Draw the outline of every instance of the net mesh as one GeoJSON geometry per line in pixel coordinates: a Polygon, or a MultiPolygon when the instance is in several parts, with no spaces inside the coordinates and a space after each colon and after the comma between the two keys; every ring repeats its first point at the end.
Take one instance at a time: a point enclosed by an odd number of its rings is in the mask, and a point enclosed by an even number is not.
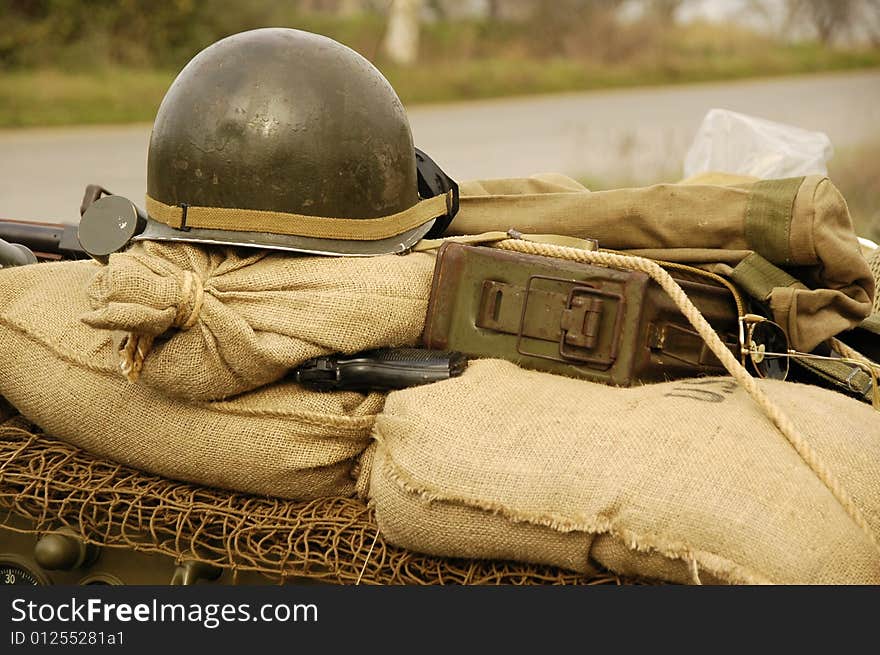
{"type": "Polygon", "coordinates": [[[620,584],[626,581],[608,572],[585,576],[554,568],[509,562],[449,559],[413,553],[384,542],[369,506],[354,498],[336,497],[304,502],[246,495],[177,482],[96,458],[69,444],[38,433],[21,417],[6,411],[0,426],[0,522],[10,529],[32,532],[52,531],[67,526],[98,546],[126,548],[169,556],[177,560],[197,560],[237,572],[254,571],[278,581],[301,577],[333,583],[396,584],[620,584]],[[9,525],[12,516],[28,520],[32,526],[25,529],[9,525]]]}

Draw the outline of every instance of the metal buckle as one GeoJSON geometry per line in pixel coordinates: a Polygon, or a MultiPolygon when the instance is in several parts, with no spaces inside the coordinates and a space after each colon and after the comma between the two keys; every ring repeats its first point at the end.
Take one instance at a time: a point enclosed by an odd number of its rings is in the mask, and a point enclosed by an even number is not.
{"type": "Polygon", "coordinates": [[[526,284],[517,334],[516,351],[521,355],[563,362],[576,362],[609,366],[616,360],[618,354],[620,330],[625,308],[625,299],[622,294],[604,290],[567,278],[539,275],[531,275],[526,284]],[[523,348],[522,342],[525,337],[524,330],[532,284],[536,280],[542,280],[572,284],[560,322],[559,357],[528,351],[523,348]],[[595,304],[584,302],[583,295],[597,300],[605,298],[618,301],[610,353],[607,357],[592,357],[566,348],[566,344],[572,344],[576,347],[593,348],[598,338],[599,312],[590,310],[595,304]],[[588,320],[593,324],[586,331],[582,328],[588,320]],[[583,317],[578,329],[578,317],[583,317]],[[595,333],[591,335],[591,327],[595,329],[595,333]]]}
{"type": "Polygon", "coordinates": [[[871,389],[873,384],[870,375],[865,374],[863,370],[856,366],[853,366],[851,371],[844,381],[845,386],[855,393],[866,396],[871,389]],[[855,378],[860,372],[868,378],[866,384],[862,389],[858,389],[855,385],[855,378]]]}

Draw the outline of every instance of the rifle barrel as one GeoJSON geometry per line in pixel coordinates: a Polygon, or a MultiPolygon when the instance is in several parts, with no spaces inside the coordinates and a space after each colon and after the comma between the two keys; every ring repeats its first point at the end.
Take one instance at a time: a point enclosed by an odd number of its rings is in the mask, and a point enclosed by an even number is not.
{"type": "Polygon", "coordinates": [[[36,256],[27,247],[14,243],[8,243],[0,238],[0,269],[37,263],[36,256]]]}
{"type": "Polygon", "coordinates": [[[54,254],[72,257],[82,257],[86,255],[81,246],[77,237],[77,226],[72,224],[58,223],[32,222],[8,219],[1,219],[0,224],[0,239],[10,242],[22,244],[34,252],[54,254]]]}

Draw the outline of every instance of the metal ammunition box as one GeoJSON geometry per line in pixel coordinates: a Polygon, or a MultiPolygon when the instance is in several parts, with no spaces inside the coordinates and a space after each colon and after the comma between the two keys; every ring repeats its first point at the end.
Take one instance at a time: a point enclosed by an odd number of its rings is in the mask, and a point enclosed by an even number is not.
{"type": "MultiPolygon", "coordinates": [[[[548,257],[523,254],[486,247],[474,247],[451,242],[443,245],[438,252],[423,340],[427,348],[461,351],[471,356],[507,359],[524,367],[621,386],[701,375],[725,374],[723,367],[665,292],[644,273],[619,270],[548,257]]],[[[729,289],[691,275],[675,273],[676,280],[732,351],[737,349],[737,309],[729,289]]]]}

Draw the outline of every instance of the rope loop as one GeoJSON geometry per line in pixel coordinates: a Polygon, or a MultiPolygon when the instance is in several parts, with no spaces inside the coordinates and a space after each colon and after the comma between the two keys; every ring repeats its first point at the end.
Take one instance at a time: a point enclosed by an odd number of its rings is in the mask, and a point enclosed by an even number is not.
{"type": "MultiPolygon", "coordinates": [[[[187,330],[194,326],[198,319],[204,300],[204,287],[200,277],[191,271],[185,270],[180,283],[180,295],[175,316],[172,325],[182,330],[187,330]]],[[[119,365],[121,373],[130,382],[136,382],[139,378],[146,358],[151,351],[155,338],[154,336],[129,332],[123,339],[118,350],[120,361],[119,365]]]]}
{"type": "Polygon", "coordinates": [[[177,311],[172,325],[183,330],[191,328],[197,322],[204,300],[204,288],[200,277],[191,271],[184,269],[181,284],[180,300],[178,302],[177,311]]]}
{"type": "Polygon", "coordinates": [[[608,267],[640,271],[646,273],[666,292],[713,353],[738,384],[743,387],[816,476],[826,487],[879,553],[880,549],[876,536],[860,510],[840,482],[800,433],[790,418],[766,395],[757,382],[724,344],[716,332],[674,279],[658,263],[645,258],[600,251],[596,252],[556,245],[512,239],[495,244],[498,248],[531,254],[554,257],[608,267]]]}

